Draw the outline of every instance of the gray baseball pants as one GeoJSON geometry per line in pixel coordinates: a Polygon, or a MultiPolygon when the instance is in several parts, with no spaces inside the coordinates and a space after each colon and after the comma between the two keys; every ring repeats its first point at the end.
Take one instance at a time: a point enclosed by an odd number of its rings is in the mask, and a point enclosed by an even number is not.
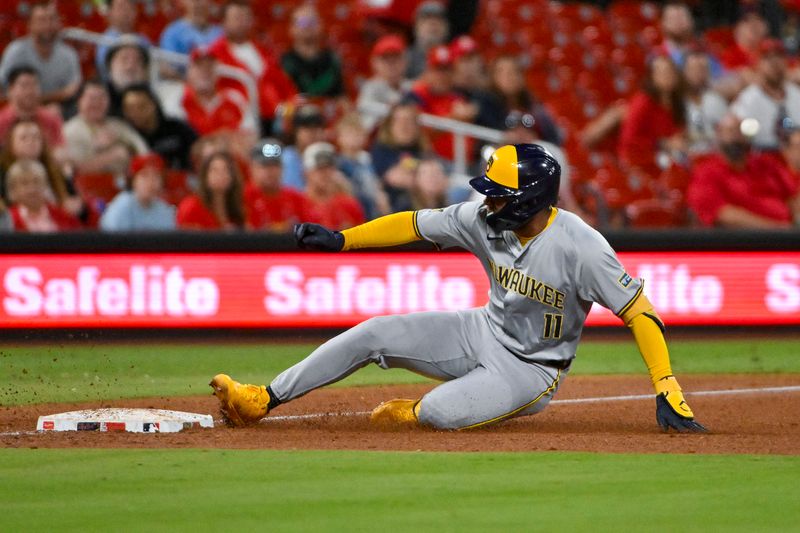
{"type": "Polygon", "coordinates": [[[385,369],[402,368],[445,382],[422,397],[418,419],[421,424],[443,429],[463,429],[501,421],[512,417],[533,414],[545,408],[555,393],[566,371],[520,360],[499,343],[490,330],[487,316],[483,308],[455,312],[426,312],[372,318],[324,343],[306,358],[282,373],[271,384],[271,389],[281,402],[287,402],[315,389],[340,380],[372,362],[385,369]]]}

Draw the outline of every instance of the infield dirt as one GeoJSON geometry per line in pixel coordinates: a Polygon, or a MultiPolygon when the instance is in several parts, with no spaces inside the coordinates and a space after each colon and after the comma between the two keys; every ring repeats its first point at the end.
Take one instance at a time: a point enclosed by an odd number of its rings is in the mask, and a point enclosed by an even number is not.
{"type": "MultiPolygon", "coordinates": [[[[419,397],[435,385],[406,385],[322,389],[275,409],[275,417],[314,414],[326,414],[317,417],[290,419],[268,419],[257,426],[241,429],[232,429],[220,425],[212,429],[194,429],[175,434],[98,433],[94,432],[34,433],[37,416],[79,409],[105,407],[140,407],[177,410],[218,415],[216,398],[209,396],[153,398],[65,404],[41,404],[0,408],[0,447],[95,448],[215,448],[248,449],[334,449],[428,451],[594,451],[599,452],[800,454],[800,391],[687,397],[699,421],[711,429],[709,434],[662,434],[655,421],[653,400],[635,400],[574,404],[554,404],[538,415],[515,419],[484,429],[461,432],[446,432],[417,428],[382,432],[370,425],[366,414],[351,414],[367,412],[383,400],[399,397],[419,397]]],[[[649,394],[653,391],[643,376],[575,376],[567,378],[556,396],[556,400],[609,396],[649,394]]],[[[680,380],[686,391],[757,388],[800,385],[800,374],[746,375],[685,376],[680,380]]]]}

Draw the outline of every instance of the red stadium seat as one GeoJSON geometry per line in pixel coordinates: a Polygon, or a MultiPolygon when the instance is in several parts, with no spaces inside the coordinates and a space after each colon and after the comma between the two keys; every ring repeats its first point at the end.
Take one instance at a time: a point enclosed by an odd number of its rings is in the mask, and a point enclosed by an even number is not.
{"type": "Polygon", "coordinates": [[[116,194],[120,192],[115,175],[108,173],[101,173],[99,174],[80,174],[75,177],[75,186],[79,194],[85,201],[91,205],[95,204],[97,200],[106,203],[113,199],[116,194]]]}
{"type": "Polygon", "coordinates": [[[625,218],[629,227],[638,228],[668,228],[685,225],[686,220],[685,213],[680,209],[668,203],[664,203],[653,199],[644,199],[640,200],[635,200],[625,207],[625,218]]]}
{"type": "Polygon", "coordinates": [[[165,183],[163,196],[164,200],[171,204],[176,206],[187,196],[192,192],[188,182],[188,174],[183,171],[169,169],[165,175],[165,183]]]}

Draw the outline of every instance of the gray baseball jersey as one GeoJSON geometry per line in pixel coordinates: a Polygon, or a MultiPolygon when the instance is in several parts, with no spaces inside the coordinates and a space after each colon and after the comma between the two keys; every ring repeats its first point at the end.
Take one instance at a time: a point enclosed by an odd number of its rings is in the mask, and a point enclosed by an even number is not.
{"type": "Polygon", "coordinates": [[[642,288],[641,281],[630,277],[619,262],[615,253],[602,235],[569,211],[558,210],[552,223],[540,234],[523,246],[512,231],[495,234],[486,223],[487,209],[479,202],[468,202],[454,205],[442,210],[422,210],[417,213],[416,225],[422,237],[442,247],[460,246],[477,256],[490,279],[489,301],[486,306],[490,326],[501,343],[515,355],[530,361],[562,361],[574,358],[586,316],[594,301],[619,315],[636,299],[642,288]]]}
{"type": "Polygon", "coordinates": [[[482,308],[456,312],[426,312],[372,318],[326,342],[300,362],[280,374],[269,386],[282,403],[341,379],[372,362],[382,368],[403,368],[443,381],[420,400],[419,421],[423,424],[446,429],[469,428],[542,411],[556,392],[574,355],[587,312],[596,301],[620,315],[636,298],[643,285],[626,274],[606,240],[575,215],[559,209],[549,227],[523,247],[510,230],[496,236],[486,223],[486,209],[479,203],[461,203],[442,210],[423,210],[414,214],[415,229],[420,236],[443,247],[460,246],[474,253],[481,261],[491,281],[489,302],[482,308]]]}

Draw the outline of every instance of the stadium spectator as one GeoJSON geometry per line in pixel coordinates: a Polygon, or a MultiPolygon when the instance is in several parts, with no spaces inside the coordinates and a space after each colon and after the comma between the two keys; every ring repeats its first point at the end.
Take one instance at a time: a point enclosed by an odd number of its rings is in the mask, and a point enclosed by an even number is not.
{"type": "Polygon", "coordinates": [[[534,143],[541,145],[551,153],[561,167],[561,176],[559,194],[559,205],[575,213],[581,213],[571,191],[571,168],[565,151],[555,144],[540,138],[533,115],[517,111],[513,111],[506,116],[504,127],[505,134],[504,143],[509,144],[534,143]]]}
{"type": "Polygon", "coordinates": [[[80,223],[71,215],[52,202],[47,181],[47,171],[39,161],[23,159],[15,162],[9,169],[6,178],[6,185],[10,206],[10,214],[15,231],[35,233],[49,233],[61,231],[80,229],[80,223]]]}
{"type": "Polygon", "coordinates": [[[703,160],[694,168],[687,194],[687,201],[703,225],[736,228],[772,228],[789,227],[800,215],[800,198],[798,194],[799,184],[771,155],[751,151],[749,139],[741,132],[741,119],[729,113],[718,123],[717,132],[719,152],[703,160]]]}
{"type": "Polygon", "coordinates": [[[407,77],[412,80],[418,78],[426,68],[430,50],[437,46],[443,45],[447,42],[449,33],[449,25],[445,6],[439,1],[426,1],[419,5],[415,13],[414,30],[414,41],[409,54],[407,77]]]}
{"type": "Polygon", "coordinates": [[[107,85],[110,101],[109,115],[122,117],[122,93],[129,86],[136,84],[146,84],[149,80],[149,51],[135,40],[122,36],[120,43],[111,48],[106,55],[107,67],[107,85]]]}
{"type": "Polygon", "coordinates": [[[36,121],[29,119],[21,119],[13,124],[6,137],[0,157],[0,190],[5,198],[5,189],[2,185],[2,177],[16,161],[26,159],[39,161],[46,170],[47,179],[51,193],[50,198],[52,202],[84,221],[88,220],[89,214],[86,207],[81,199],[76,193],[72,183],[48,148],[48,144],[41,127],[36,121]]]}
{"type": "Polygon", "coordinates": [[[132,156],[149,152],[146,143],[136,131],[121,120],[108,115],[109,99],[107,89],[100,80],[95,79],[85,82],[78,99],[78,114],[67,122],[64,127],[64,135],[66,142],[67,156],[76,166],[77,173],[110,173],[122,175],[126,172],[132,156]]]}
{"type": "MultiPolygon", "coordinates": [[[[107,0],[105,13],[108,27],[102,35],[111,41],[124,36],[129,37],[137,44],[146,49],[150,46],[150,41],[145,35],[135,33],[138,19],[138,10],[135,0],[107,0]]],[[[104,79],[108,74],[108,60],[107,56],[115,45],[102,44],[96,47],[95,60],[97,71],[104,79]]]]}
{"type": "Polygon", "coordinates": [[[306,194],[310,201],[311,218],[326,227],[335,230],[345,229],[365,222],[365,217],[358,200],[346,192],[346,180],[336,168],[336,150],[329,142],[318,142],[309,146],[303,153],[303,165],[306,176],[306,194]]]}
{"type": "Polygon", "coordinates": [[[756,10],[745,10],[736,23],[733,32],[735,41],[723,51],[720,56],[721,63],[727,70],[735,71],[749,83],[755,81],[755,72],[760,53],[759,47],[763,40],[768,37],[768,27],[765,19],[756,10]]]}
{"type": "Polygon", "coordinates": [[[491,114],[496,111],[494,96],[489,90],[489,80],[486,70],[486,66],[476,41],[468,35],[462,35],[451,42],[450,47],[454,62],[453,77],[454,90],[467,101],[473,103],[477,109],[474,121],[481,125],[491,122],[492,118],[491,114]]]}
{"type": "Polygon", "coordinates": [[[301,191],[305,189],[305,179],[302,159],[305,149],[310,145],[325,139],[325,120],[319,107],[313,104],[303,104],[296,109],[292,117],[292,128],[293,142],[284,148],[282,156],[284,185],[301,191]]]}
{"type": "Polygon", "coordinates": [[[753,119],[753,124],[757,124],[757,130],[752,140],[754,146],[764,150],[777,150],[779,146],[779,136],[783,128],[790,128],[800,123],[800,87],[786,78],[786,63],[785,50],[780,40],[766,39],[759,45],[760,55],[757,65],[757,80],[746,87],[731,106],[731,110],[741,118],[753,119]]]}
{"type": "Polygon", "coordinates": [[[562,136],[553,118],[536,96],[526,85],[523,73],[523,69],[517,56],[509,55],[501,55],[492,62],[490,70],[490,92],[492,97],[485,112],[481,113],[479,120],[479,124],[495,129],[505,130],[505,119],[511,111],[518,111],[524,114],[531,114],[534,118],[534,124],[540,139],[559,145],[562,141],[562,136]]]}
{"type": "MultiPolygon", "coordinates": [[[[653,52],[667,54],[678,67],[682,68],[687,54],[696,46],[695,25],[693,15],[686,3],[682,2],[669,2],[662,8],[661,25],[661,32],[663,36],[663,41],[653,52]]],[[[723,73],[722,67],[716,58],[710,56],[710,69],[713,78],[719,78],[723,73]]]]}
{"type": "MultiPolygon", "coordinates": [[[[408,96],[418,104],[421,112],[462,121],[471,122],[475,119],[478,109],[476,105],[467,101],[453,89],[453,56],[448,46],[438,46],[430,50],[426,69],[420,79],[414,83],[408,96]]],[[[453,134],[440,132],[431,132],[434,150],[442,157],[448,160],[453,161],[453,134]]],[[[472,139],[467,139],[467,154],[471,154],[472,139]]]]}
{"type": "Polygon", "coordinates": [[[180,0],[185,13],[183,17],[170,23],[163,31],[160,38],[160,47],[165,50],[188,55],[198,46],[208,46],[223,34],[222,27],[211,22],[211,0],[180,0]]]}
{"type": "Polygon", "coordinates": [[[122,92],[122,107],[123,117],[143,138],[151,150],[163,158],[169,168],[187,170],[191,168],[188,148],[197,140],[198,135],[186,122],[165,116],[157,98],[147,84],[139,84],[130,86],[122,92]]]}
{"type": "Polygon", "coordinates": [[[277,232],[290,231],[294,224],[312,220],[313,216],[310,212],[310,202],[303,192],[282,186],[282,172],[281,157],[283,149],[278,139],[268,138],[259,142],[252,150],[250,160],[250,180],[245,187],[244,195],[249,227],[254,230],[277,232]]]}
{"type": "Polygon", "coordinates": [[[151,153],[134,157],[131,162],[125,191],[120,192],[108,205],[102,215],[99,226],[103,231],[120,232],[155,231],[173,230],[176,226],[176,214],[174,206],[170,205],[160,198],[164,185],[165,162],[158,154],[151,153]]]}
{"type": "Polygon", "coordinates": [[[178,205],[177,222],[179,228],[201,230],[240,230],[246,225],[242,185],[242,178],[234,157],[228,152],[217,152],[206,159],[202,164],[199,176],[199,193],[188,196],[178,205]]]}
{"type": "Polygon", "coordinates": [[[256,138],[258,125],[246,98],[237,90],[231,88],[220,82],[217,72],[217,61],[207,48],[198,47],[191,54],[185,83],[179,99],[162,99],[165,114],[176,119],[185,121],[201,136],[216,133],[224,133],[237,137],[241,144],[250,147],[256,138]]]}
{"type": "Polygon", "coordinates": [[[368,135],[362,124],[361,119],[357,113],[351,113],[343,116],[336,124],[336,140],[339,150],[339,155],[337,163],[338,168],[346,177],[352,188],[352,193],[359,201],[368,220],[389,213],[389,205],[388,198],[383,190],[375,172],[370,154],[365,150],[368,142],[368,135]]]}
{"type": "Polygon", "coordinates": [[[418,161],[431,153],[430,142],[418,124],[418,108],[411,101],[394,106],[379,128],[376,139],[371,148],[370,152],[375,170],[382,182],[389,199],[391,211],[401,211],[409,208],[411,201],[408,193],[413,184],[414,174],[418,161]]]}
{"type": "Polygon", "coordinates": [[[680,71],[668,55],[656,55],[648,61],[647,70],[642,89],[631,97],[621,128],[618,150],[620,161],[627,166],[636,167],[654,176],[658,168],[656,159],[658,154],[665,154],[676,160],[680,160],[686,153],[688,148],[685,135],[686,111],[684,83],[680,71]]]}
{"type": "Polygon", "coordinates": [[[421,160],[417,166],[412,187],[410,192],[411,202],[410,208],[414,210],[425,209],[436,209],[445,207],[449,205],[448,198],[448,190],[450,186],[449,180],[443,164],[437,158],[429,158],[421,160]]]}
{"type": "Polygon", "coordinates": [[[5,138],[13,124],[19,120],[26,119],[37,121],[49,146],[55,148],[63,145],[64,141],[62,131],[63,123],[60,114],[41,105],[41,93],[38,75],[34,68],[26,66],[19,66],[9,72],[7,83],[7,103],[0,111],[0,139],[5,138]]]}
{"type": "Polygon", "coordinates": [[[709,56],[705,51],[695,50],[687,53],[683,68],[683,74],[686,85],[686,93],[687,133],[689,145],[689,153],[693,155],[701,155],[714,149],[716,124],[727,112],[728,104],[726,100],[710,86],[709,56]]]}
{"type": "Polygon", "coordinates": [[[61,26],[60,17],[54,0],[48,2],[36,3],[31,6],[28,23],[28,34],[11,42],[4,50],[0,64],[0,79],[6,84],[10,71],[23,65],[32,67],[38,72],[43,103],[67,104],[76,94],[80,86],[82,78],[79,59],[75,50],[63,42],[59,37],[61,26]]]}
{"type": "Polygon", "coordinates": [[[396,35],[388,35],[377,41],[371,52],[370,63],[373,75],[361,85],[357,101],[357,108],[361,116],[364,127],[371,131],[375,128],[382,118],[388,114],[390,108],[401,100],[404,93],[410,89],[411,83],[405,76],[407,65],[406,46],[402,38],[396,35]]]}
{"type": "Polygon", "coordinates": [[[794,182],[800,184],[800,128],[794,128],[783,137],[781,145],[781,161],[792,177],[794,182]]]}
{"type": "MultiPolygon", "coordinates": [[[[210,46],[210,52],[223,64],[242,69],[251,74],[257,82],[261,123],[260,128],[262,134],[269,134],[272,130],[272,123],[275,118],[276,109],[280,103],[290,99],[297,94],[297,90],[292,82],[282,70],[278,61],[271,52],[251,39],[250,35],[254,24],[254,15],[248,0],[230,0],[223,6],[223,35],[210,46]]],[[[239,81],[224,78],[226,85],[239,90],[246,96],[247,92],[239,81]]]]}
{"type": "Polygon", "coordinates": [[[298,90],[309,97],[341,97],[345,90],[342,75],[341,62],[337,56],[324,42],[324,32],[321,18],[313,6],[307,4],[299,6],[293,13],[291,27],[292,47],[281,56],[281,66],[293,81],[298,90]]]}

